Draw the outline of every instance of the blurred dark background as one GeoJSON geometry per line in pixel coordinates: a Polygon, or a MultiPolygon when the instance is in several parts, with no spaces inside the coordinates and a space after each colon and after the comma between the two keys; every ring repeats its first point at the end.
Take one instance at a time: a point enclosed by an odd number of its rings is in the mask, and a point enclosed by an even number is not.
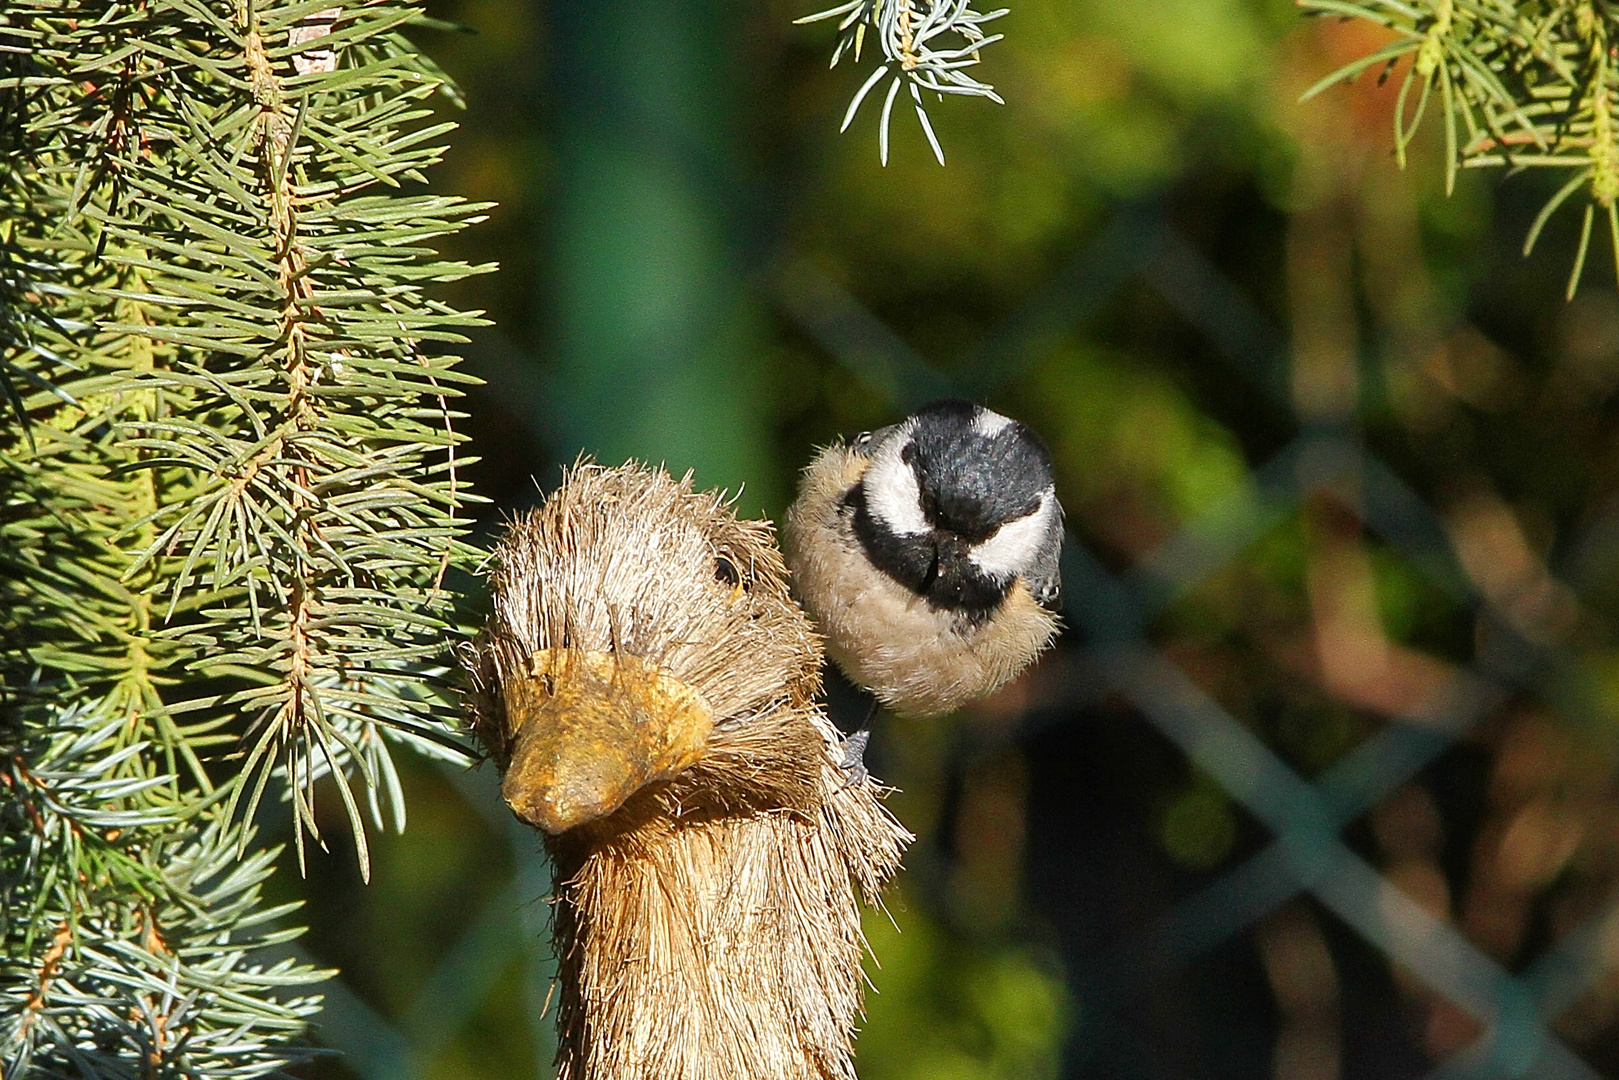
{"type": "MultiPolygon", "coordinates": [[[[1303,88],[1381,41],[1361,23],[1302,19],[1287,0],[1017,0],[977,71],[1007,103],[955,98],[929,107],[949,164],[937,166],[909,109],[896,109],[891,164],[878,165],[875,103],[839,136],[842,113],[873,61],[828,70],[832,25],[792,26],[808,2],[442,0],[429,11],[471,30],[417,35],[462,87],[467,104],[438,188],[500,204],[451,251],[501,271],[458,283],[445,298],[493,318],[465,352],[484,385],[464,400],[486,538],[506,512],[534,503],[581,450],[613,463],[634,455],[743,493],[743,512],[779,516],[813,447],[890,421],[938,392],[964,393],[1034,426],[1052,446],[1071,532],[1061,646],[1015,686],[954,718],[921,724],[880,717],[869,761],[918,841],[886,911],[870,914],[872,995],[858,1059],[863,1080],[1592,1076],[1619,1074],[1619,697],[1619,398],[1619,301],[1599,239],[1577,298],[1562,300],[1578,211],[1556,217],[1532,258],[1519,255],[1526,228],[1560,177],[1466,174],[1447,198],[1435,119],[1403,172],[1390,157],[1393,87],[1363,81],[1300,104],[1303,88]]],[[[369,887],[340,850],[310,867],[307,953],[343,970],[318,1038],[345,1053],[305,1068],[307,1077],[469,1078],[549,1075],[546,871],[535,841],[493,800],[491,775],[409,762],[410,828],[376,840],[369,887]]],[[[839,720],[857,723],[865,707],[846,685],[830,689],[839,720]]]]}

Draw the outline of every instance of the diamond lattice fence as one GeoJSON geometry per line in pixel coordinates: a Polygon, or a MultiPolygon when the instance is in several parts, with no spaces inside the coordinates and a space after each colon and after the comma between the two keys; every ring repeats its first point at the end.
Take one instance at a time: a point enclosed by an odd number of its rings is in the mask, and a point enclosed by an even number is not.
{"type": "MultiPolygon", "coordinates": [[[[1228,362],[1230,374],[1295,417],[1297,434],[1280,452],[1253,467],[1251,487],[1192,522],[1132,567],[1110,571],[1077,536],[1071,538],[1063,561],[1067,642],[1115,695],[1158,730],[1269,832],[1262,850],[1228,868],[1075,977],[1081,989],[1077,1040],[1117,1037],[1111,1014],[1166,975],[1255,927],[1292,900],[1308,895],[1388,957],[1390,964],[1475,1020],[1483,1035],[1436,1066],[1434,1078],[1493,1077],[1596,1078],[1599,1074],[1552,1031],[1552,1023],[1610,971],[1619,904],[1610,902],[1514,974],[1347,844],[1342,833],[1513,699],[1538,700],[1570,725],[1600,722],[1558,640],[1475,586],[1441,516],[1358,439],[1353,417],[1298,418],[1289,398],[1289,359],[1282,338],[1211,264],[1169,225],[1157,205],[1124,206],[1046,286],[951,373],[942,372],[805,259],[784,258],[770,281],[774,306],[897,412],[945,392],[983,398],[1021,375],[1044,341],[1075,331],[1127,282],[1150,286],[1228,362]],[[1483,629],[1471,665],[1450,671],[1416,708],[1392,718],[1317,774],[1306,778],[1187,672],[1154,636],[1155,620],[1249,551],[1272,530],[1324,502],[1349,515],[1366,537],[1475,612],[1483,629]]],[[[386,1021],[337,981],[330,985],[321,1038],[367,1079],[421,1076],[432,1054],[460,1031],[498,980],[521,963],[537,1074],[549,1076],[550,1020],[541,1017],[553,968],[545,942],[547,871],[532,835],[509,819],[486,771],[451,778],[491,831],[510,840],[516,875],[466,920],[468,926],[397,1025],[386,1021]]],[[[1075,685],[1074,700],[1097,692],[1075,685]]]]}

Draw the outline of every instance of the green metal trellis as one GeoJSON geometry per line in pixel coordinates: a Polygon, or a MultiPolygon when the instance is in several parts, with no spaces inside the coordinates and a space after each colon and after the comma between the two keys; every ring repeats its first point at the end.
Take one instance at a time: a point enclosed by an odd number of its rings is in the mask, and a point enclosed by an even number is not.
{"type": "MultiPolygon", "coordinates": [[[[1564,938],[1524,972],[1513,975],[1398,889],[1340,839],[1341,830],[1442,754],[1512,693],[1554,691],[1560,664],[1556,654],[1511,632],[1504,617],[1486,650],[1416,715],[1395,718],[1312,782],[1303,779],[1146,640],[1146,627],[1177,597],[1224,566],[1316,491],[1354,489],[1365,526],[1441,583],[1489,613],[1488,601],[1470,591],[1435,513],[1346,430],[1310,428],[1254,471],[1254,493],[1205,514],[1122,575],[1111,574],[1076,542],[1067,547],[1064,566],[1067,619],[1086,634],[1088,657],[1110,686],[1272,832],[1271,843],[1196,892],[1081,976],[1103,1006],[1123,1004],[1168,972],[1245,931],[1297,895],[1311,894],[1364,938],[1475,1019],[1486,1029],[1478,1043],[1435,1068],[1431,1080],[1535,1077],[1592,1080],[1599,1075],[1551,1032],[1548,1025],[1608,970],[1601,944],[1619,924],[1619,900],[1564,938]]],[[[1126,282],[1139,275],[1200,331],[1257,390],[1280,398],[1285,351],[1278,336],[1196,249],[1170,228],[1155,205],[1122,209],[1036,299],[988,338],[954,378],[947,377],[804,259],[782,260],[773,281],[777,306],[867,385],[902,409],[947,391],[983,396],[1019,372],[1036,344],[1081,323],[1126,282]]],[[[337,989],[327,1010],[326,1037],[365,1077],[409,1077],[458,1028],[513,957],[502,945],[514,932],[524,941],[541,1073],[550,1047],[539,1011],[550,969],[543,953],[543,914],[531,905],[549,886],[533,837],[509,824],[485,778],[460,774],[457,786],[518,852],[518,878],[494,896],[428,981],[408,1022],[396,1028],[337,989]]]]}
{"type": "MultiPolygon", "coordinates": [[[[1467,588],[1436,514],[1346,430],[1307,430],[1255,472],[1259,499],[1232,501],[1194,522],[1121,577],[1114,577],[1077,543],[1069,542],[1064,557],[1065,616],[1086,633],[1090,657],[1116,691],[1274,833],[1271,844],[1179,904],[1167,917],[1080,977],[1100,1001],[1118,1004],[1143,990],[1161,975],[1253,926],[1293,897],[1307,891],[1378,948],[1481,1023],[1486,1031],[1474,1045],[1433,1070],[1432,1080],[1497,1077],[1592,1078],[1599,1075],[1551,1033],[1548,1026],[1610,967],[1598,943],[1619,920],[1619,896],[1520,975],[1512,976],[1449,925],[1433,916],[1342,843],[1341,830],[1443,753],[1517,689],[1544,692],[1544,675],[1559,659],[1514,633],[1500,617],[1493,646],[1415,716],[1396,717],[1313,783],[1304,780],[1147,641],[1144,628],[1172,599],[1225,565],[1314,491],[1339,488],[1346,477],[1359,486],[1362,518],[1370,529],[1454,591],[1467,588]]],[[[925,369],[897,399],[908,406],[945,388],[981,396],[1018,371],[1028,344],[1064,324],[1069,328],[1137,272],[1263,393],[1279,398],[1285,353],[1277,336],[1221,275],[1150,207],[1121,211],[1072,265],[1089,268],[1012,320],[1013,330],[996,333],[952,385],[907,348],[882,355],[870,347],[896,338],[853,301],[822,282],[811,285],[828,304],[812,308],[797,293],[783,307],[812,335],[879,391],[900,381],[904,372],[925,369]]],[[[807,274],[800,268],[788,283],[802,288],[807,274]]],[[[1485,599],[1469,591],[1468,599],[1488,610],[1485,599]]]]}

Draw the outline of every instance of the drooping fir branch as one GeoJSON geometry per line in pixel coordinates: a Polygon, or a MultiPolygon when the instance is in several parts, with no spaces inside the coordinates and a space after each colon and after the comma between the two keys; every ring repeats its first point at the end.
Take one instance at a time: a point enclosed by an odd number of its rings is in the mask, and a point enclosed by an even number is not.
{"type": "Polygon", "coordinates": [[[1448,191],[1459,167],[1554,168],[1565,180],[1545,204],[1526,235],[1523,252],[1530,253],[1552,213],[1578,193],[1585,197],[1580,237],[1565,294],[1572,297],[1579,283],[1598,213],[1606,218],[1619,275],[1619,135],[1614,114],[1619,108],[1619,63],[1613,48],[1619,41],[1619,12],[1603,0],[1297,0],[1311,14],[1363,18],[1390,29],[1395,37],[1386,45],[1330,74],[1305,94],[1307,98],[1336,83],[1369,72],[1384,80],[1403,69],[1394,117],[1394,146],[1402,167],[1408,145],[1431,107],[1438,108],[1444,128],[1448,191]]]}
{"type": "Polygon", "coordinates": [[[178,823],[167,797],[151,798],[173,779],[132,768],[150,748],[138,741],[108,754],[121,718],[95,723],[92,709],[75,709],[35,725],[0,771],[0,911],[4,912],[8,947],[0,960],[0,1065],[7,1077],[246,1077],[269,1073],[301,1055],[292,1041],[319,1007],[319,998],[299,989],[324,975],[286,959],[267,959],[263,952],[302,933],[271,925],[293,909],[262,906],[259,887],[273,868],[274,849],[238,858],[239,829],[216,814],[178,823]]]}
{"type": "Polygon", "coordinates": [[[868,31],[876,38],[884,58],[855,94],[845,114],[840,131],[847,131],[862,104],[876,87],[888,80],[879,122],[879,148],[882,165],[888,164],[891,113],[902,85],[907,86],[918,121],[940,165],[944,164],[944,153],[924,107],[924,93],[976,96],[1003,103],[991,85],[975,79],[965,70],[981,63],[980,49],[1001,39],[1002,35],[986,36],[981,25],[1007,14],[1005,7],[985,14],[973,11],[968,0],[849,0],[843,4],[794,21],[799,24],[839,18],[837,43],[830,62],[833,67],[847,54],[858,64],[868,31]]]}
{"type": "Polygon", "coordinates": [[[444,573],[467,556],[453,399],[466,378],[443,351],[477,316],[452,310],[424,290],[480,269],[438,259],[429,242],[476,219],[482,207],[427,191],[425,174],[451,125],[435,121],[428,99],[446,87],[443,75],[401,33],[420,13],[392,0],[342,6],[284,0],[13,0],[0,7],[0,388],[11,403],[0,429],[0,761],[0,811],[9,815],[0,860],[0,1003],[23,1001],[34,1021],[0,1031],[0,1073],[11,1077],[23,1059],[45,1074],[148,1075],[143,1066],[85,1065],[89,1047],[113,1046],[139,1014],[169,1033],[185,1012],[187,1037],[153,1043],[163,1075],[257,1075],[287,1057],[286,1048],[209,1065],[201,1033],[245,1022],[266,1048],[283,1042],[312,1007],[304,997],[282,1002],[275,986],[309,979],[299,968],[251,975],[257,884],[269,866],[245,827],[266,794],[290,800],[300,858],[316,828],[315,780],[333,773],[365,867],[365,818],[405,820],[390,745],[459,754],[453,703],[442,682],[453,626],[444,573]],[[82,813],[50,809],[61,790],[86,793],[82,813]],[[230,972],[207,966],[235,954],[230,972]]]}

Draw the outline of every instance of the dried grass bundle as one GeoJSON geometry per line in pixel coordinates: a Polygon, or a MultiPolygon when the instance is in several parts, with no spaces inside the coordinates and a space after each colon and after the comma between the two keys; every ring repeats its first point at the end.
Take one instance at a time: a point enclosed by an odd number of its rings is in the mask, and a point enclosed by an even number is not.
{"type": "Polygon", "coordinates": [[[786,574],[767,522],[739,522],[722,498],[641,466],[576,466],[543,507],[514,521],[496,552],[493,617],[470,656],[476,729],[503,771],[503,793],[517,815],[541,827],[557,870],[555,937],[561,968],[559,1070],[564,1080],[851,1080],[853,1036],[862,1001],[860,900],[873,903],[911,837],[882,807],[877,783],[845,765],[843,740],[812,700],[820,683],[821,645],[787,591],[786,574]]]}

